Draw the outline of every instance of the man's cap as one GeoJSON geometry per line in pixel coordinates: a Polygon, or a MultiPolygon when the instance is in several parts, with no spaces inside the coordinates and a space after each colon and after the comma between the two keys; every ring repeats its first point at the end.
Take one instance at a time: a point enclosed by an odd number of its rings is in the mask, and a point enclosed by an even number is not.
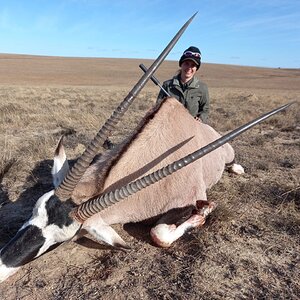
{"type": "Polygon", "coordinates": [[[198,70],[201,64],[201,54],[200,50],[197,47],[191,46],[189,48],[184,51],[179,61],[179,66],[181,66],[184,61],[189,60],[193,61],[196,65],[198,70]]]}

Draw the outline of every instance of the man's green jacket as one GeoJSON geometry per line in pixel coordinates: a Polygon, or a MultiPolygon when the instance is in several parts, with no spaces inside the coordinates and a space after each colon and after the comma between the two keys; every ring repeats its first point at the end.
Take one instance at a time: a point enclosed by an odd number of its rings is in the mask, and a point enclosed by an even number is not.
{"type": "MultiPolygon", "coordinates": [[[[209,111],[209,95],[207,85],[194,76],[189,82],[183,85],[180,82],[179,78],[180,74],[171,79],[164,82],[163,87],[170,95],[180,101],[188,110],[193,117],[198,117],[205,123],[207,123],[209,111]]],[[[167,96],[161,88],[161,90],[157,98],[158,103],[167,96]]]]}

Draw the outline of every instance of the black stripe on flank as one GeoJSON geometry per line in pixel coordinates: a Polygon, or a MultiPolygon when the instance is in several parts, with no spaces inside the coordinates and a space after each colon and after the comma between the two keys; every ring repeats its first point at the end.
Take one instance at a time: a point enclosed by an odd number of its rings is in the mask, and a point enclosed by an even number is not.
{"type": "Polygon", "coordinates": [[[46,239],[43,237],[41,229],[35,226],[30,225],[19,231],[1,250],[0,257],[3,264],[7,267],[19,267],[33,260],[37,254],[39,250],[43,245],[46,239]]]}

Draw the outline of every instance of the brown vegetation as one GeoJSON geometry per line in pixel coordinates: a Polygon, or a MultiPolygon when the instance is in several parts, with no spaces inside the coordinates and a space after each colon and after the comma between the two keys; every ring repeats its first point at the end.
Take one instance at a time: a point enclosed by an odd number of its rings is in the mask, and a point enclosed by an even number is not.
{"type": "MultiPolygon", "coordinates": [[[[190,232],[168,249],[160,249],[153,246],[149,238],[149,227],[139,224],[131,224],[115,227],[133,249],[125,252],[96,246],[84,240],[79,243],[66,243],[22,268],[18,273],[0,285],[0,299],[277,299],[300,299],[300,130],[300,70],[273,69],[204,64],[198,76],[209,85],[211,104],[210,122],[212,126],[223,134],[269,110],[292,101],[298,102],[285,112],[275,116],[231,142],[236,151],[237,159],[245,168],[246,174],[242,176],[235,176],[225,173],[221,181],[209,191],[209,198],[215,200],[219,205],[204,227],[190,232]]],[[[126,95],[141,74],[138,64],[150,65],[150,61],[115,59],[87,59],[0,55],[0,144],[2,150],[0,156],[0,248],[16,231],[20,223],[30,216],[30,209],[40,195],[52,188],[50,171],[54,149],[61,134],[67,133],[66,146],[69,158],[76,158],[116,106],[126,95]]],[[[149,82],[126,115],[122,125],[112,140],[117,143],[128,133],[155,101],[158,89],[149,82]]],[[[156,76],[162,80],[169,78],[177,69],[177,62],[164,62],[156,76]]]]}

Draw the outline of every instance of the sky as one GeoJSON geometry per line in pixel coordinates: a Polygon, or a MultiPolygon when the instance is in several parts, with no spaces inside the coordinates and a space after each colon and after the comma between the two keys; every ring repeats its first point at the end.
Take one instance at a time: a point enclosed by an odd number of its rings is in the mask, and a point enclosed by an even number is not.
{"type": "Polygon", "coordinates": [[[0,0],[0,53],[26,54],[77,57],[149,58],[154,60],[165,47],[181,27],[194,13],[198,12],[196,16],[167,58],[169,60],[178,60],[185,49],[192,45],[197,47],[201,50],[203,63],[215,63],[278,68],[300,68],[300,0],[225,0],[221,1],[211,0],[169,0],[165,1],[159,0],[132,1],[122,0],[22,0],[0,0]]]}

